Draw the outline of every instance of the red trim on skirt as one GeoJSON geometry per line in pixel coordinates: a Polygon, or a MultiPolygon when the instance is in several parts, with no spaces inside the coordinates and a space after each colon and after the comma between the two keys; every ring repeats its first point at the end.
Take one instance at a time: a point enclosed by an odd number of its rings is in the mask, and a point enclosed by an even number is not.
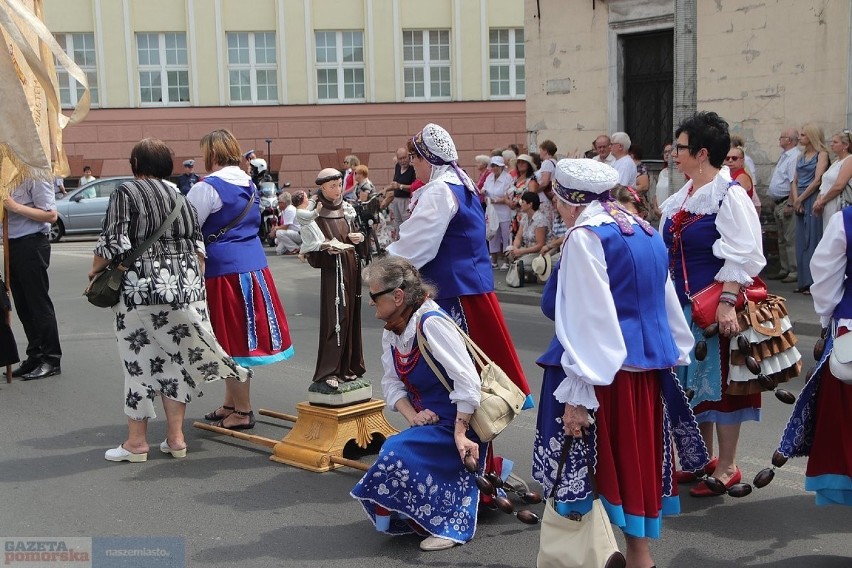
{"type": "Polygon", "coordinates": [[[663,408],[658,371],[632,372],[621,370],[616,375],[612,385],[595,387],[595,393],[600,405],[595,415],[597,430],[597,454],[596,477],[599,493],[614,505],[622,505],[625,514],[657,519],[662,509],[663,455],[663,408]]]}
{"type": "Polygon", "coordinates": [[[508,329],[505,322],[499,302],[494,292],[465,296],[459,298],[467,324],[470,337],[509,377],[512,381],[516,385],[528,396],[531,392],[508,329]]]}
{"type": "Polygon", "coordinates": [[[826,362],[822,368],[816,404],[813,440],[807,464],[806,475],[812,477],[826,474],[852,476],[852,429],[850,421],[852,414],[852,385],[844,383],[832,375],[826,362]]]}
{"type": "Polygon", "coordinates": [[[257,339],[257,349],[248,351],[248,329],[243,298],[238,274],[230,274],[206,279],[206,286],[211,323],[215,336],[226,352],[233,357],[254,357],[272,355],[285,351],[291,347],[292,343],[289,332],[289,328],[283,306],[279,298],[271,272],[267,267],[261,271],[268,289],[281,334],[282,344],[280,349],[273,349],[264,299],[255,275],[252,275],[254,307],[257,339]]]}
{"type": "Polygon", "coordinates": [[[702,413],[710,411],[714,411],[722,413],[733,413],[745,409],[760,409],[762,400],[761,393],[755,393],[747,395],[730,395],[726,394],[728,385],[729,365],[730,341],[728,338],[720,337],[722,394],[720,401],[705,401],[700,403],[694,407],[693,411],[696,416],[702,413]]]}

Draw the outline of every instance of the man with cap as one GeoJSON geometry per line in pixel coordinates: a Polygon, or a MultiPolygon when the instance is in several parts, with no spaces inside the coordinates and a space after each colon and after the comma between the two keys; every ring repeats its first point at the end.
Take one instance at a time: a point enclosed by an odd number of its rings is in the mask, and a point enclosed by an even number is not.
{"type": "Polygon", "coordinates": [[[618,172],[607,164],[588,159],[562,159],[556,166],[553,185],[559,213],[568,227],[560,264],[545,286],[541,310],[555,322],[556,335],[545,353],[536,361],[544,370],[534,450],[533,474],[548,495],[557,484],[556,511],[566,516],[572,511],[589,512],[594,498],[588,475],[594,475],[600,497],[605,500],[610,521],[621,528],[627,537],[627,566],[653,566],[648,538],[659,538],[661,515],[679,512],[670,445],[673,438],[685,470],[701,469],[709,459],[696,422],[671,367],[688,363],[693,340],[669,276],[667,253],[661,236],[646,222],[628,212],[609,195],[618,180],[618,172]],[[563,447],[570,452],[561,479],[555,479],[563,447]],[[578,443],[563,446],[565,437],[575,438],[578,443]]]}
{"type": "Polygon", "coordinates": [[[353,227],[356,212],[349,203],[343,200],[342,173],[334,168],[325,168],[318,173],[316,184],[321,189],[316,197],[319,214],[315,221],[327,241],[334,239],[343,245],[327,247],[306,254],[306,259],[312,267],[321,269],[319,346],[313,382],[323,384],[332,391],[337,390],[342,382],[355,380],[365,373],[362,349],[361,324],[361,282],[360,259],[355,246],[364,241],[364,235],[353,227]]]}
{"type": "Polygon", "coordinates": [[[194,160],[188,159],[183,162],[184,171],[178,178],[177,184],[180,191],[185,197],[193,185],[199,181],[199,176],[193,172],[194,164],[194,160]]]}

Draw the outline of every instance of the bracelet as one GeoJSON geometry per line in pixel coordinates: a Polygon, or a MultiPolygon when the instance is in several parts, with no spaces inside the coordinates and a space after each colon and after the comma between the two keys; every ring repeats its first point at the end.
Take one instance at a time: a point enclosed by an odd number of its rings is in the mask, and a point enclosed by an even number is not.
{"type": "Polygon", "coordinates": [[[723,297],[729,297],[735,299],[738,297],[738,293],[731,292],[727,291],[723,291],[720,296],[723,297]]]}
{"type": "Polygon", "coordinates": [[[469,421],[459,417],[455,418],[455,422],[460,423],[464,425],[466,429],[469,429],[470,427],[469,421]]]}
{"type": "Polygon", "coordinates": [[[732,306],[736,306],[736,297],[724,296],[724,295],[720,297],[720,302],[732,306]]]}

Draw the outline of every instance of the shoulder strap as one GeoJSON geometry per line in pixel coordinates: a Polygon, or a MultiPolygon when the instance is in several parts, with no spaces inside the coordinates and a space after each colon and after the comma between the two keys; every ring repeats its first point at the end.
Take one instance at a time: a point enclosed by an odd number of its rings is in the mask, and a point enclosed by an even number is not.
{"type": "Polygon", "coordinates": [[[130,265],[160,238],[177,217],[184,204],[185,198],[180,192],[175,192],[175,206],[167,217],[157,230],[148,237],[147,239],[134,249],[131,252],[119,265],[125,269],[129,269],[130,265]]]}
{"type": "MultiPolygon", "coordinates": [[[[556,475],[549,498],[555,498],[557,490],[567,458],[570,452],[575,439],[574,437],[566,435],[556,475]]],[[[587,474],[592,492],[593,499],[598,499],[599,495],[596,481],[594,473],[591,470],[591,464],[588,464],[587,474]]]]}
{"type": "Polygon", "coordinates": [[[433,372],[448,391],[452,392],[448,382],[444,375],[438,367],[431,354],[429,345],[422,328],[424,322],[428,317],[435,316],[441,317],[440,312],[436,311],[431,311],[423,314],[417,324],[416,329],[416,335],[418,346],[422,355],[433,372]]]}
{"type": "Polygon", "coordinates": [[[250,187],[253,188],[246,205],[244,209],[239,216],[234,219],[228,224],[214,233],[212,233],[206,237],[205,241],[209,244],[215,243],[220,238],[228,231],[236,225],[247,215],[254,203],[256,194],[256,190],[253,182],[250,182],[250,187]]]}

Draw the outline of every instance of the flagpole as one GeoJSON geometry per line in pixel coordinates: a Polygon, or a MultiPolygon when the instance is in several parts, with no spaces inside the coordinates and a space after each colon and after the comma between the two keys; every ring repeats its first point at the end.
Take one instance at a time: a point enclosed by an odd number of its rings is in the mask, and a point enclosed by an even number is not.
{"type": "MultiPolygon", "coordinates": [[[[4,288],[3,293],[8,296],[10,291],[9,286],[9,274],[10,270],[9,257],[8,224],[8,217],[5,211],[3,211],[3,245],[4,257],[3,261],[4,269],[4,288]]],[[[12,364],[6,364],[6,383],[12,383],[12,364]]],[[[6,314],[6,321],[7,325],[11,326],[11,309],[6,314]]]]}

